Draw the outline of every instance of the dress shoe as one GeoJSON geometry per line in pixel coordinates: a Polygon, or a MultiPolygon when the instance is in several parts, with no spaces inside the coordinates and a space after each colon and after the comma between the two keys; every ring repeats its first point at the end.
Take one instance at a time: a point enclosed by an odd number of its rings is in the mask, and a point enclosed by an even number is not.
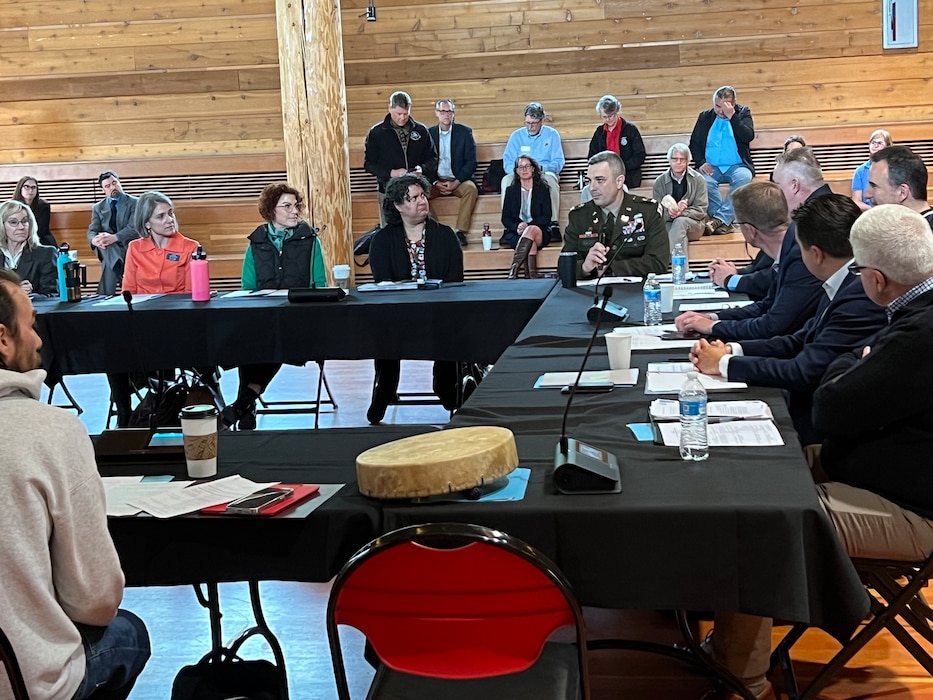
{"type": "Polygon", "coordinates": [[[455,230],[455,233],[461,246],[465,248],[468,244],[467,238],[465,232],[459,230],[455,230]]]}
{"type": "MultiPolygon", "coordinates": [[[[701,700],[744,700],[739,694],[728,692],[719,685],[702,696],[701,700]]],[[[756,700],[776,700],[777,696],[771,683],[768,682],[764,689],[754,696],[756,700]]]]}
{"type": "Polygon", "coordinates": [[[238,429],[242,431],[250,430],[255,430],[257,426],[257,410],[254,402],[238,419],[237,424],[238,429]]]}

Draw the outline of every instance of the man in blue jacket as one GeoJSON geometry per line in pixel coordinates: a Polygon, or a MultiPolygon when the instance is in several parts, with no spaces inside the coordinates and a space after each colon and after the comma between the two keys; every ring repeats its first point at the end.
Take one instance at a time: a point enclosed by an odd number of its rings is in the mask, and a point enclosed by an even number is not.
{"type": "Polygon", "coordinates": [[[821,281],[823,291],[814,316],[796,333],[771,338],[728,343],[699,341],[691,352],[691,358],[699,371],[761,386],[772,386],[785,390],[790,413],[802,445],[819,444],[820,436],[816,435],[811,418],[812,397],[827,367],[840,355],[862,345],[865,339],[882,327],[886,320],[883,311],[867,297],[857,275],[850,272],[849,265],[853,262],[848,233],[861,212],[849,197],[833,194],[807,202],[795,212],[796,233],[803,261],[812,275],[821,281]]]}
{"type": "MultiPolygon", "coordinates": [[[[472,131],[469,127],[455,122],[455,102],[450,99],[442,99],[436,103],[435,108],[438,124],[429,128],[429,132],[438,152],[437,179],[432,182],[431,198],[442,196],[455,196],[460,200],[455,231],[462,247],[466,245],[478,193],[473,177],[477,166],[476,146],[472,131]]],[[[432,204],[432,216],[437,217],[434,213],[432,204]]]]}

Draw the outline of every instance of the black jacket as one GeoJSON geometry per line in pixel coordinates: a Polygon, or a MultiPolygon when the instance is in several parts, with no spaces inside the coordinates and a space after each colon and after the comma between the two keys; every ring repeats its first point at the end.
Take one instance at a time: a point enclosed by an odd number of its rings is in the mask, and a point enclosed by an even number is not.
{"type": "Polygon", "coordinates": [[[287,289],[311,286],[310,281],[311,258],[315,246],[320,244],[307,222],[300,222],[292,236],[284,241],[281,255],[268,236],[268,224],[263,224],[256,228],[248,237],[252,252],[258,289],[287,289]]]}
{"type": "MultiPolygon", "coordinates": [[[[747,106],[736,104],[734,114],[730,120],[738,151],[743,164],[755,175],[755,170],[750,151],[750,143],[754,138],[755,134],[752,116],[750,110],[747,106]]],[[[706,142],[711,127],[717,117],[712,108],[699,113],[698,117],[690,138],[689,147],[694,159],[694,167],[698,169],[706,160],[706,142]]]]}
{"type": "MultiPolygon", "coordinates": [[[[619,152],[625,166],[626,171],[625,182],[630,189],[639,187],[642,177],[641,168],[646,157],[646,150],[640,133],[635,124],[622,119],[622,127],[620,134],[619,152]]],[[[595,131],[589,146],[588,158],[600,152],[608,150],[606,133],[604,128],[601,124],[595,131]]]]}
{"type": "Polygon", "coordinates": [[[438,154],[433,141],[426,127],[413,119],[409,122],[411,126],[407,148],[403,150],[397,134],[392,124],[391,118],[388,114],[383,121],[373,126],[366,137],[364,159],[364,169],[376,177],[379,191],[384,192],[385,186],[391,178],[390,171],[399,168],[404,168],[409,171],[420,165],[424,176],[432,183],[437,177],[438,154]]]}
{"type": "Polygon", "coordinates": [[[32,285],[34,294],[54,296],[59,293],[58,284],[57,249],[50,246],[41,245],[32,250],[23,250],[17,265],[16,272],[23,280],[28,280],[32,285]]]}
{"type": "MultiPolygon", "coordinates": [[[[450,146],[451,154],[451,169],[455,178],[462,183],[473,179],[477,166],[476,145],[472,130],[468,127],[454,122],[451,126],[450,146]]],[[[429,133],[433,140],[438,157],[440,152],[439,143],[440,134],[439,125],[435,125],[429,128],[429,133]]]]}
{"type": "MultiPolygon", "coordinates": [[[[425,271],[428,279],[440,279],[446,282],[462,282],[464,278],[463,259],[462,249],[453,229],[429,217],[425,225],[425,271]]],[[[379,230],[372,238],[370,249],[370,266],[375,281],[407,281],[412,279],[410,258],[408,252],[404,227],[401,223],[389,225],[379,230]]]]}
{"type": "MultiPolygon", "coordinates": [[[[519,238],[517,231],[518,224],[522,221],[520,217],[521,203],[521,185],[517,179],[506,189],[501,218],[504,229],[503,242],[514,248],[519,238]]],[[[553,219],[551,211],[550,190],[548,186],[542,183],[533,186],[530,210],[532,219],[531,224],[536,225],[541,229],[543,238],[542,245],[546,245],[549,241],[549,228],[553,219]]]]}

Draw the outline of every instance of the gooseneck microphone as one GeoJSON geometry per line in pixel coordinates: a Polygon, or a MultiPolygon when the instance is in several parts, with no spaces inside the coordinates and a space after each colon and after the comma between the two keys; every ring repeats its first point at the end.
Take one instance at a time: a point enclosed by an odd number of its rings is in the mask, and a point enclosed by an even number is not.
{"type": "Polygon", "coordinates": [[[599,302],[599,285],[609,270],[615,259],[622,250],[621,244],[607,260],[603,267],[602,272],[598,275],[594,289],[594,303],[587,311],[587,319],[591,322],[598,324],[604,320],[610,320],[616,322],[623,322],[628,316],[628,308],[608,302],[608,297],[604,297],[602,305],[599,302]]]}
{"type": "MultiPolygon", "coordinates": [[[[570,389],[562,419],[560,438],[555,450],[554,470],[553,475],[555,486],[561,494],[617,493],[621,491],[620,475],[617,458],[610,453],[567,436],[567,424],[570,408],[600,327],[600,318],[597,318],[590,340],[582,359],[579,371],[570,389]]],[[[612,295],[613,288],[609,286],[603,290],[602,303],[596,306],[601,317],[612,295]]]]}

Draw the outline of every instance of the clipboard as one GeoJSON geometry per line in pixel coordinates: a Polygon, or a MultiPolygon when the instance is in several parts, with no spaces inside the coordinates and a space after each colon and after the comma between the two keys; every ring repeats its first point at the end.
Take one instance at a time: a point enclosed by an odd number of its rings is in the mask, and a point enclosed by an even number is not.
{"type": "MultiPolygon", "coordinates": [[[[255,514],[261,517],[273,516],[285,511],[318,494],[320,486],[311,484],[289,484],[283,483],[279,486],[293,489],[292,493],[287,497],[255,514]]],[[[243,514],[227,513],[225,509],[228,503],[224,503],[200,509],[199,514],[216,515],[241,515],[243,514]]]]}

